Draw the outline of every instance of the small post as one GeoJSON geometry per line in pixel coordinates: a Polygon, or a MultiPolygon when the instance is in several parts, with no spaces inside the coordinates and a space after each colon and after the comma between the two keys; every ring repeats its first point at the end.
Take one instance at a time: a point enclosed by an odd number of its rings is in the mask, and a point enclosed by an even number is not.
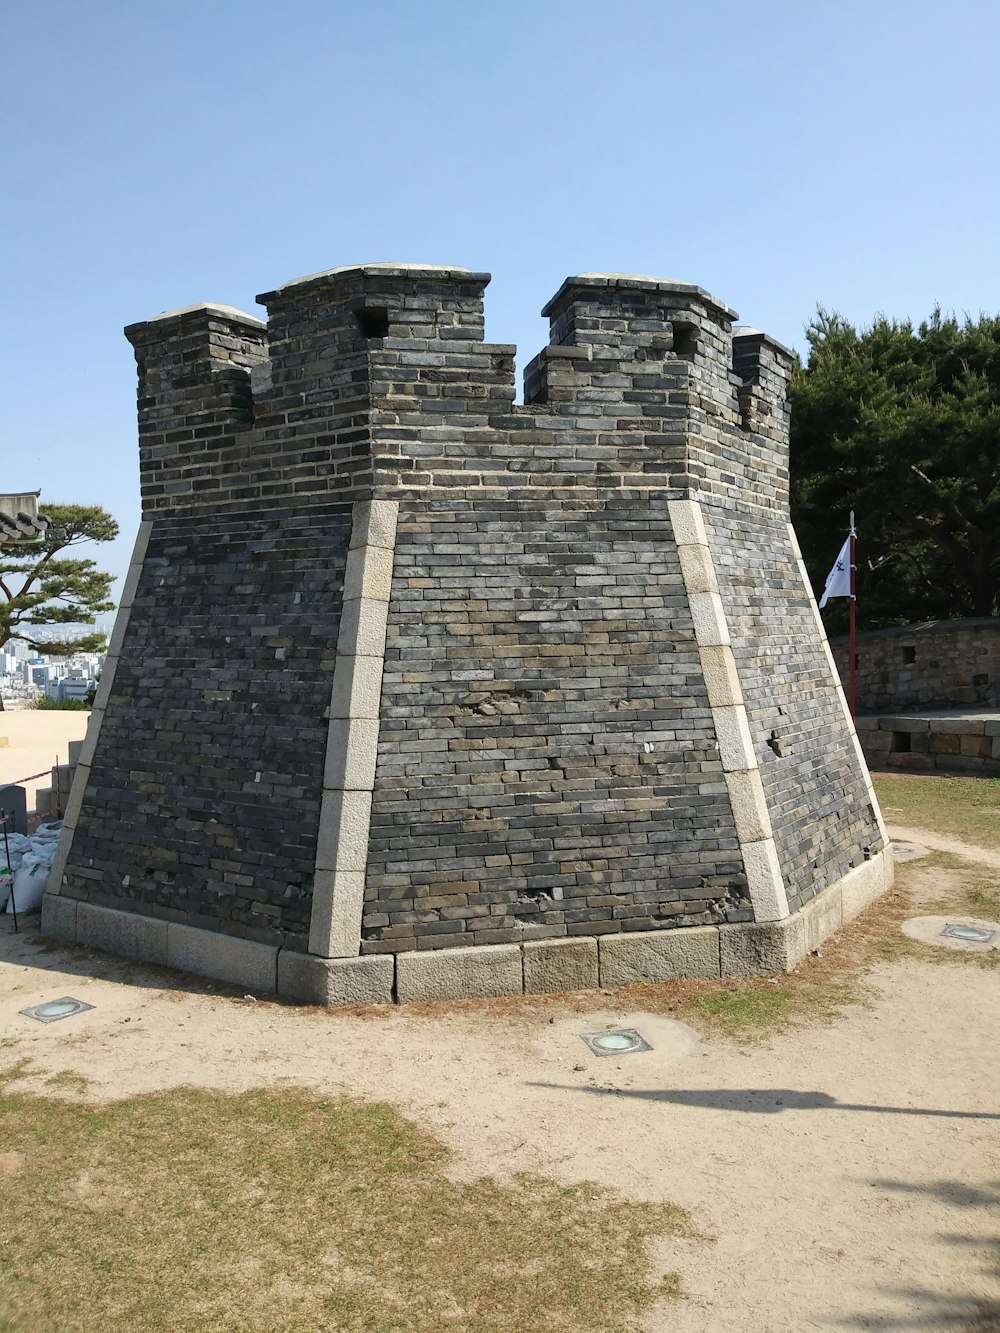
{"type": "MultiPolygon", "coordinates": [[[[8,832],[8,816],[6,811],[0,811],[0,825],[2,823],[6,864],[12,875],[10,891],[10,902],[14,928],[15,933],[19,933],[18,927],[15,896],[14,896],[13,873],[10,858],[8,832]]],[[[11,818],[14,818],[15,811],[11,810],[11,818]]]]}
{"type": "Polygon", "coordinates": [[[852,509],[850,515],[850,587],[849,610],[849,657],[850,661],[849,678],[849,703],[852,722],[856,722],[856,654],[855,650],[856,640],[856,550],[857,536],[855,526],[855,515],[852,509]]]}

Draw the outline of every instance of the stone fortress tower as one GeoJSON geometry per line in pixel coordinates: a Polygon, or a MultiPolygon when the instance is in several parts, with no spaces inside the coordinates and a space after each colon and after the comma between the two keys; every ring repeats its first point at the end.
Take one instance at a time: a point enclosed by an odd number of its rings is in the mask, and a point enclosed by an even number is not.
{"type": "Polygon", "coordinates": [[[483,294],[490,275],[448,267],[372,264],[300,278],[262,296],[267,325],[228,306],[193,305],[127,328],[137,359],[143,520],[42,914],[47,934],[267,991],[327,1004],[529,992],[788,969],[885,889],[893,872],[884,828],[788,519],[788,353],[760,331],[731,329],[735,313],[699,287],[650,277],[591,273],[568,279],[545,308],[552,340],[526,369],[524,405],[515,405],[514,347],[484,343],[483,294]]]}

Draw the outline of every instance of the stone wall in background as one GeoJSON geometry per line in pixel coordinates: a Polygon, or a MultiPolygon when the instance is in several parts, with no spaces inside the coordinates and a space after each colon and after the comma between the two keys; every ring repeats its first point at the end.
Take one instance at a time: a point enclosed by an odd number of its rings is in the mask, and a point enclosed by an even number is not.
{"type": "MultiPolygon", "coordinates": [[[[885,711],[899,712],[929,708],[1000,707],[1000,618],[982,618],[930,622],[861,633],[856,639],[857,675],[857,706],[859,713],[885,711]]],[[[830,642],[845,689],[849,673],[848,640],[839,637],[830,642]]]]}

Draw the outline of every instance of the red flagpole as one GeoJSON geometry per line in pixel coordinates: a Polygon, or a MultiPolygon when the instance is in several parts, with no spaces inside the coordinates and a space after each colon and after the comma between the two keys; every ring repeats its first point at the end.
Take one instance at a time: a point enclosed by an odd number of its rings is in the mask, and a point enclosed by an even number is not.
{"type": "Polygon", "coordinates": [[[849,625],[849,703],[852,722],[856,721],[856,597],[856,537],[854,511],[850,513],[850,596],[849,625]]]}

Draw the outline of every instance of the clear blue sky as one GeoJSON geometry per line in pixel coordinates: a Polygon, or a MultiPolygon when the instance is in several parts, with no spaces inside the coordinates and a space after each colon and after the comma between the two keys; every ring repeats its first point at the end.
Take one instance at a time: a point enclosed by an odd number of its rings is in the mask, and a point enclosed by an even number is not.
{"type": "Polygon", "coordinates": [[[862,323],[878,312],[919,319],[933,308],[1000,311],[1000,3],[988,0],[550,0],[7,0],[4,12],[4,132],[2,490],[43,488],[43,500],[104,504],[121,522],[122,540],[99,554],[118,572],[125,566],[139,517],[133,357],[121,327],[172,307],[210,299],[260,314],[253,297],[285,280],[336,265],[392,259],[454,263],[493,272],[487,295],[487,337],[518,344],[521,368],[546,340],[538,310],[566,275],[591,269],[655,273],[705,285],[752,323],[797,348],[818,301],[862,323]]]}

